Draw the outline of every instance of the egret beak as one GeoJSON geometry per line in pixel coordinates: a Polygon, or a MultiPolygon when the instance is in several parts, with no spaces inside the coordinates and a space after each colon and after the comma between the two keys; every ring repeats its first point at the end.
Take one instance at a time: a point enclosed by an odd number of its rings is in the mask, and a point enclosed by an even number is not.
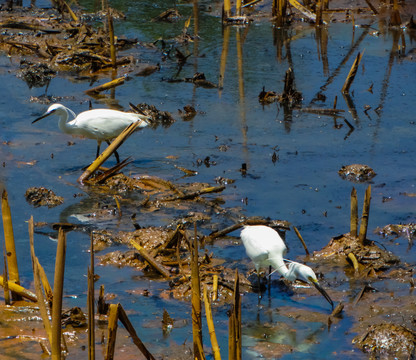
{"type": "Polygon", "coordinates": [[[54,110],[52,110],[52,111],[44,113],[44,114],[33,121],[32,120],[32,124],[52,114],[56,111],[54,110]]]}
{"type": "Polygon", "coordinates": [[[334,308],[334,304],[332,300],[327,293],[321,286],[318,281],[311,278],[309,278],[310,281],[316,288],[325,298],[328,301],[332,308],[332,311],[334,308]]]}

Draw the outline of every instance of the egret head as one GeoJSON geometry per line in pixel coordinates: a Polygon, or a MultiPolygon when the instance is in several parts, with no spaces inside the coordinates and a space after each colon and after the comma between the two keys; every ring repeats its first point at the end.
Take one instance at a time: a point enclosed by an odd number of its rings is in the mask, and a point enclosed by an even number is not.
{"type": "Polygon", "coordinates": [[[306,265],[295,262],[290,262],[288,266],[289,271],[287,279],[292,280],[298,279],[311,284],[315,286],[315,287],[325,298],[329,303],[333,310],[334,305],[332,300],[327,293],[321,286],[318,281],[316,275],[312,269],[306,265]]]}
{"type": "Polygon", "coordinates": [[[63,105],[59,104],[52,104],[44,114],[33,121],[32,120],[32,124],[50,115],[55,114],[61,115],[63,114],[67,114],[66,108],[63,105]]]}

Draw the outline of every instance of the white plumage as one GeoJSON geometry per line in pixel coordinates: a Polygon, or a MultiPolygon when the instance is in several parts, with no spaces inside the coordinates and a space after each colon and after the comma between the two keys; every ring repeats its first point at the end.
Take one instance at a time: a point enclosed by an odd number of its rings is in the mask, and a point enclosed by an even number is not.
{"type": "Polygon", "coordinates": [[[245,226],[240,235],[248,256],[253,262],[258,274],[261,267],[271,266],[284,277],[290,281],[294,281],[298,279],[308,283],[314,285],[331,305],[333,308],[333,303],[326,291],[321,287],[313,270],[309,267],[303,264],[283,259],[287,251],[286,245],[278,233],[273,229],[269,227],[261,225],[245,226]],[[285,261],[288,263],[287,267],[285,261]]]}
{"type": "MultiPolygon", "coordinates": [[[[147,126],[149,118],[144,115],[133,113],[129,113],[108,109],[97,109],[85,111],[76,116],[74,112],[68,108],[60,104],[53,104],[48,108],[47,112],[33,121],[32,124],[52,114],[59,116],[58,126],[62,132],[74,135],[78,135],[97,140],[97,156],[98,158],[101,142],[104,141],[108,142],[116,137],[128,126],[134,122],[140,121],[140,128],[147,126]],[[73,119],[68,121],[71,114],[73,119]]],[[[116,154],[117,162],[119,160],[116,154]]]]}

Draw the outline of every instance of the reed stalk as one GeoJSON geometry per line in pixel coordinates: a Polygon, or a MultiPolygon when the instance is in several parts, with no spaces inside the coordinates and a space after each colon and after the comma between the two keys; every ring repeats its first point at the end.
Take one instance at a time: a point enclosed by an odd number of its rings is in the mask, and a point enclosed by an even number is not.
{"type": "Polygon", "coordinates": [[[204,299],[205,309],[207,324],[211,341],[212,348],[214,359],[215,360],[221,360],[220,350],[219,347],[215,331],[215,328],[212,313],[211,307],[211,303],[210,299],[208,295],[206,286],[204,284],[203,291],[203,295],[204,299]]]}
{"type": "MultiPolygon", "coordinates": [[[[2,195],[2,202],[1,207],[2,211],[3,227],[4,232],[5,246],[7,258],[8,270],[10,282],[20,285],[19,273],[18,269],[17,256],[15,246],[13,227],[12,223],[11,212],[8,200],[8,195],[6,190],[3,190],[2,195]]],[[[12,301],[21,300],[21,296],[14,294],[12,291],[12,301]]]]}
{"type": "Polygon", "coordinates": [[[202,332],[201,299],[200,277],[199,273],[198,254],[198,247],[197,238],[196,223],[194,223],[194,237],[193,242],[190,246],[191,254],[191,284],[192,294],[191,298],[192,306],[192,324],[193,338],[194,354],[194,358],[200,360],[205,358],[203,353],[202,340],[202,332]]]}
{"type": "Polygon", "coordinates": [[[232,305],[231,313],[229,317],[229,326],[228,347],[228,359],[231,360],[236,360],[236,342],[235,337],[236,339],[235,330],[235,324],[234,305],[232,305]]]}
{"type": "Polygon", "coordinates": [[[3,288],[8,287],[9,290],[13,293],[17,294],[19,297],[27,299],[34,302],[37,302],[37,298],[35,294],[29,290],[13,282],[5,280],[7,278],[1,275],[0,276],[0,284],[3,288]]]}
{"type": "Polygon", "coordinates": [[[341,91],[344,94],[348,94],[349,92],[350,87],[352,84],[355,78],[361,59],[362,59],[363,53],[358,52],[357,56],[354,61],[352,66],[349,72],[342,88],[341,91]]]}
{"type": "Polygon", "coordinates": [[[400,26],[401,24],[401,16],[400,16],[398,0],[393,0],[393,9],[391,13],[390,21],[389,25],[392,26],[400,26]]]}
{"type": "Polygon", "coordinates": [[[305,240],[304,242],[303,238],[300,233],[296,227],[297,226],[293,226],[293,228],[296,234],[300,240],[304,248],[306,255],[309,256],[310,254],[306,245],[305,240]]]}
{"type": "Polygon", "coordinates": [[[231,1],[229,0],[224,0],[223,13],[223,22],[225,22],[230,16],[231,18],[231,1]]]}
{"type": "Polygon", "coordinates": [[[153,356],[147,349],[143,343],[138,336],[133,326],[128,318],[126,313],[125,312],[123,307],[119,304],[118,305],[118,315],[119,319],[122,323],[131,336],[134,343],[139,349],[147,360],[156,360],[153,356]]]}
{"type": "Polygon", "coordinates": [[[216,301],[218,297],[218,276],[219,275],[215,274],[213,276],[213,282],[212,299],[214,301],[216,301]]]}
{"type": "MultiPolygon", "coordinates": [[[[52,306],[53,296],[53,292],[45,272],[44,269],[38,261],[38,271],[40,278],[41,283],[43,287],[45,293],[46,299],[48,302],[50,307],[52,306]]],[[[35,251],[34,250],[34,225],[33,216],[30,217],[28,224],[28,228],[30,244],[30,248],[32,261],[32,267],[34,268],[35,251]]]]}
{"type": "Polygon", "coordinates": [[[229,325],[229,360],[241,360],[242,356],[241,327],[241,300],[239,288],[239,278],[238,271],[237,268],[235,273],[234,290],[234,294],[232,308],[230,312],[229,325]]]}
{"type": "Polygon", "coordinates": [[[350,232],[351,236],[357,237],[358,223],[358,209],[357,196],[357,192],[354,186],[351,192],[351,213],[350,228],[350,232]]]}
{"type": "Polygon", "coordinates": [[[351,252],[350,252],[347,257],[349,258],[353,265],[354,270],[357,272],[359,270],[359,266],[356,256],[351,252]]]}
{"type": "Polygon", "coordinates": [[[115,344],[116,340],[118,315],[118,311],[119,307],[118,304],[110,304],[109,308],[108,323],[108,329],[107,346],[105,359],[110,360],[114,359],[115,344]]]}
{"type": "Polygon", "coordinates": [[[140,123],[138,120],[130,125],[114,140],[112,142],[98,158],[85,170],[83,174],[79,177],[78,182],[82,184],[87,181],[104,162],[111,156],[113,152],[117,150],[124,142],[135,130],[140,123]]]}
{"type": "Polygon", "coordinates": [[[366,190],[365,195],[363,209],[360,227],[359,235],[359,239],[360,243],[364,245],[365,244],[368,225],[371,197],[371,185],[369,185],[366,190]]]}
{"type": "Polygon", "coordinates": [[[236,0],[236,16],[241,16],[241,7],[242,3],[241,5],[242,0],[236,0]]]}
{"type": "Polygon", "coordinates": [[[124,84],[125,80],[125,77],[120,77],[98,86],[85,90],[85,93],[88,95],[96,95],[103,91],[111,89],[121,85],[124,84]]]}
{"type": "Polygon", "coordinates": [[[160,274],[166,278],[170,278],[170,274],[168,270],[161,264],[156,260],[139,244],[136,241],[132,240],[130,242],[139,253],[141,257],[143,257],[148,264],[154,269],[160,273],[160,274]]]}
{"type": "Polygon", "coordinates": [[[7,259],[5,249],[3,246],[3,258],[4,264],[3,279],[2,283],[4,294],[5,304],[9,306],[11,302],[9,289],[8,282],[8,278],[7,259]]]}
{"type": "Polygon", "coordinates": [[[234,297],[234,308],[235,320],[234,324],[235,328],[235,334],[236,350],[235,354],[236,356],[236,360],[242,360],[242,349],[241,326],[241,298],[239,288],[239,276],[237,268],[235,274],[234,297]]]}
{"type": "Polygon", "coordinates": [[[52,318],[52,360],[61,359],[61,337],[62,331],[61,324],[62,302],[63,292],[64,274],[65,264],[66,242],[66,236],[61,227],[58,234],[58,243],[56,255],[55,267],[54,286],[53,295],[52,318]]]}
{"type": "Polygon", "coordinates": [[[100,287],[98,300],[97,305],[97,310],[98,314],[103,315],[107,315],[108,309],[108,304],[106,304],[104,297],[104,285],[101,285],[100,287]]]}
{"type": "Polygon", "coordinates": [[[90,239],[90,268],[88,268],[88,293],[87,297],[88,309],[88,360],[95,360],[95,324],[94,319],[95,315],[94,302],[94,248],[93,235],[91,232],[90,239]]]}
{"type": "Polygon", "coordinates": [[[37,301],[45,330],[48,337],[49,343],[52,347],[52,339],[53,339],[51,323],[50,324],[48,309],[47,310],[45,299],[42,290],[40,278],[39,273],[39,262],[36,256],[32,261],[33,263],[34,276],[35,288],[37,296],[38,301],[37,301]]]}

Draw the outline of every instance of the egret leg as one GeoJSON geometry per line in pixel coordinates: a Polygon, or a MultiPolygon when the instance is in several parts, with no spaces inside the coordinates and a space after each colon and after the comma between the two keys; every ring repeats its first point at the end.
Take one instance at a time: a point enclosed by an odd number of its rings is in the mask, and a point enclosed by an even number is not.
{"type": "MultiPolygon", "coordinates": [[[[117,163],[120,163],[119,155],[117,151],[115,149],[114,154],[116,158],[117,163]]],[[[108,140],[106,141],[108,145],[109,145],[112,143],[108,140]]]]}
{"type": "Polygon", "coordinates": [[[98,158],[100,153],[100,149],[101,141],[97,141],[97,149],[96,158],[98,158]]]}
{"type": "Polygon", "coordinates": [[[259,302],[260,304],[261,294],[261,286],[260,275],[259,271],[257,271],[258,281],[258,296],[259,302]]]}

